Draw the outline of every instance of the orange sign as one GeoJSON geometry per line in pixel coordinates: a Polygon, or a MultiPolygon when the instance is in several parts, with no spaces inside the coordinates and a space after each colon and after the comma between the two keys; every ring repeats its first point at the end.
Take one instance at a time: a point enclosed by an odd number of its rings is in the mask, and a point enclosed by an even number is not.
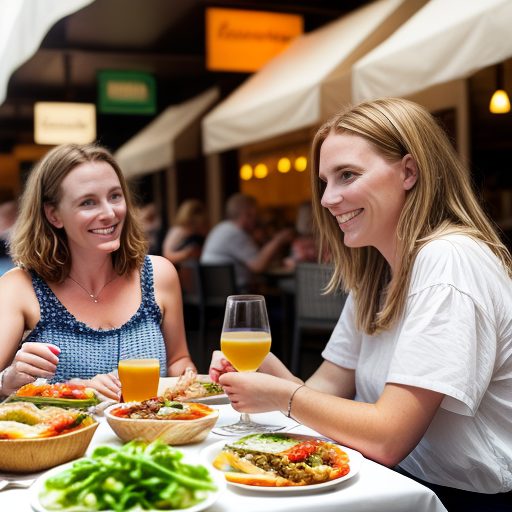
{"type": "Polygon", "coordinates": [[[217,8],[208,8],[206,12],[206,43],[207,69],[216,71],[254,72],[261,68],[264,64],[287,47],[293,39],[303,33],[303,18],[299,15],[268,12],[217,8]]]}

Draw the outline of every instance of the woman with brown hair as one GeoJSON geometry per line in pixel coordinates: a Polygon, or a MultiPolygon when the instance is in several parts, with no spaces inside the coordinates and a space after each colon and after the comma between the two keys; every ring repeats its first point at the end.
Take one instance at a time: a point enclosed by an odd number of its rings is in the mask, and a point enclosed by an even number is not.
{"type": "Polygon", "coordinates": [[[115,370],[120,359],[159,358],[162,375],[179,375],[189,366],[193,367],[186,344],[179,283],[175,269],[164,257],[146,256],[147,244],[134,214],[134,206],[123,174],[110,153],[99,145],[70,145],[55,147],[36,166],[29,177],[21,202],[20,212],[11,240],[11,255],[18,266],[0,278],[0,321],[2,328],[0,339],[0,394],[6,395],[39,377],[58,382],[78,378],[108,397],[119,398],[120,386],[115,370]]]}
{"type": "Polygon", "coordinates": [[[275,356],[269,355],[257,373],[236,373],[220,353],[215,353],[209,374],[223,385],[235,408],[243,412],[282,411],[319,432],[357,450],[369,458],[402,471],[432,487],[449,510],[508,510],[512,483],[512,259],[472,192],[469,172],[460,161],[444,132],[426,110],[410,101],[389,98],[362,103],[335,116],[318,130],[312,148],[313,205],[322,247],[328,246],[335,268],[328,290],[345,289],[350,295],[323,354],[324,362],[305,384],[291,374],[275,356]]]}

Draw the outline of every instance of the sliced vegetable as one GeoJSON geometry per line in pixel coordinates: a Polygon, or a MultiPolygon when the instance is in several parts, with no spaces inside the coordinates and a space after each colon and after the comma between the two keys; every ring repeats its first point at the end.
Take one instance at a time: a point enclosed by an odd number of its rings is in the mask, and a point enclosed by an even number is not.
{"type": "Polygon", "coordinates": [[[41,504],[48,510],[62,510],[66,509],[95,511],[108,510],[120,511],[131,510],[170,510],[187,508],[205,500],[209,492],[217,489],[207,469],[201,465],[190,465],[182,461],[183,454],[158,440],[148,444],[141,441],[133,441],[118,449],[108,446],[101,446],[95,449],[91,457],[79,460],[70,468],[46,480],[44,488],[39,497],[41,504]]]}
{"type": "Polygon", "coordinates": [[[44,384],[39,385],[33,384],[28,384],[20,388],[12,398],[12,401],[21,401],[33,403],[37,405],[53,405],[61,407],[86,408],[97,404],[99,401],[93,389],[89,388],[82,384],[67,382],[68,383],[44,384]]]}
{"type": "Polygon", "coordinates": [[[47,406],[54,406],[74,408],[86,408],[95,405],[99,403],[99,401],[96,397],[87,399],[77,399],[57,398],[53,398],[34,396],[28,396],[20,397],[14,396],[11,401],[29,402],[36,405],[47,406]]]}

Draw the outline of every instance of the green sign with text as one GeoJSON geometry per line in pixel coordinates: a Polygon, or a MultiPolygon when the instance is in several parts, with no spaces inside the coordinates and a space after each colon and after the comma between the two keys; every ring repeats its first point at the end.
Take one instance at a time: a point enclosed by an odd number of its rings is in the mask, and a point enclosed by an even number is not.
{"type": "Polygon", "coordinates": [[[133,71],[103,70],[98,73],[98,111],[102,113],[135,114],[156,114],[156,82],[154,76],[148,73],[133,71]]]}

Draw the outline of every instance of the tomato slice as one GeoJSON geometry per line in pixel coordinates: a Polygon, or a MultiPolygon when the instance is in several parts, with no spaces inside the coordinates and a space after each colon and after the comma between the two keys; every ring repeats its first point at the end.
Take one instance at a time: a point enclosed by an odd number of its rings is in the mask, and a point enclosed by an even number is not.
{"type": "Polygon", "coordinates": [[[298,444],[289,449],[287,452],[285,452],[290,462],[295,462],[302,461],[306,459],[311,455],[317,451],[319,445],[319,441],[315,440],[309,440],[298,444]]]}

